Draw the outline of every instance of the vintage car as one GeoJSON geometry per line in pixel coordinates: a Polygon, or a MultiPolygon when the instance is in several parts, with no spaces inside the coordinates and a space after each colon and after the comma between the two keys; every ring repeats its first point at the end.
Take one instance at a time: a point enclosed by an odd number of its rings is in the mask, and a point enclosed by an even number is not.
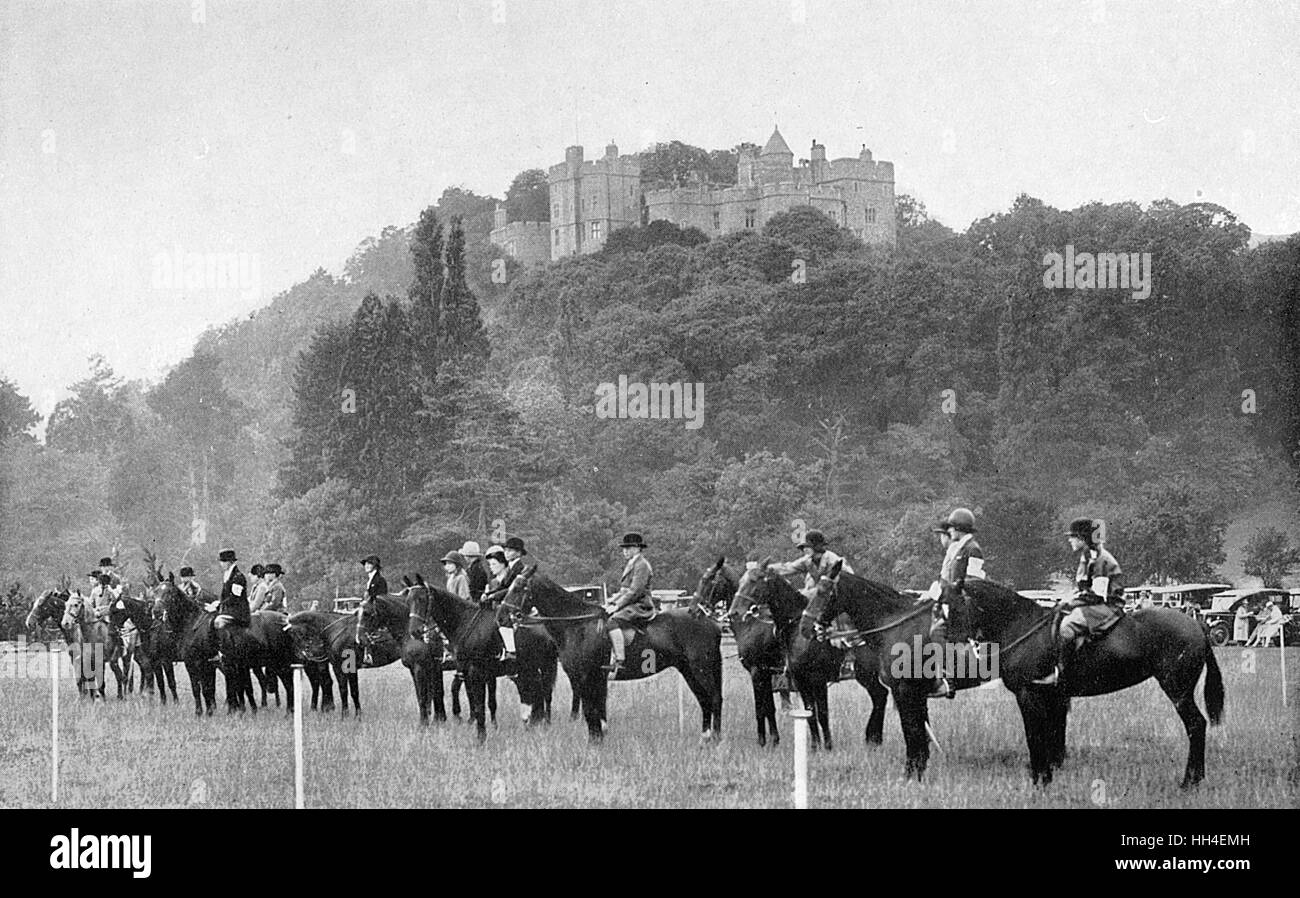
{"type": "Polygon", "coordinates": [[[588,603],[599,604],[603,605],[607,597],[606,590],[603,584],[600,585],[568,586],[564,587],[568,592],[579,595],[588,603]]]}
{"type": "Polygon", "coordinates": [[[1214,595],[1232,589],[1231,584],[1215,583],[1191,583],[1161,586],[1147,585],[1125,590],[1125,607],[1129,610],[1145,607],[1171,607],[1189,614],[1197,614],[1203,609],[1210,608],[1214,595]]]}
{"type": "Polygon", "coordinates": [[[1300,590],[1287,590],[1272,588],[1226,590],[1213,596],[1212,606],[1200,614],[1207,625],[1213,645],[1222,645],[1244,642],[1254,630],[1258,623],[1256,617],[1271,600],[1286,616],[1283,630],[1287,643],[1300,641],[1300,590]],[[1249,615],[1242,618],[1242,630],[1238,626],[1238,615],[1243,609],[1249,615]]]}
{"type": "Polygon", "coordinates": [[[360,597],[339,597],[334,600],[332,611],[342,613],[354,613],[364,600],[360,597]]]}

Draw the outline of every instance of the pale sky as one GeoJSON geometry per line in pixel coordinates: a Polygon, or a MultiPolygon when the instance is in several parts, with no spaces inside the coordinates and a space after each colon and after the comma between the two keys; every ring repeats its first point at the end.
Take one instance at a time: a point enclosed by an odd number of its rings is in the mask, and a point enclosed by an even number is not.
{"type": "Polygon", "coordinates": [[[1195,2],[879,2],[875,0],[379,0],[375,2],[72,2],[5,0],[0,15],[0,310],[6,329],[0,368],[46,415],[99,352],[124,376],[156,378],[187,354],[204,328],[250,312],[321,265],[336,274],[356,243],[387,225],[409,223],[450,184],[501,196],[517,171],[556,164],[576,138],[595,156],[612,137],[625,153],[671,138],[712,149],[765,140],[776,122],[799,158],[816,138],[834,157],[856,154],[862,143],[896,167],[897,189],[924,200],[932,216],[959,230],[1028,193],[1063,209],[1094,201],[1217,201],[1261,234],[1300,231],[1300,4],[1222,0],[1195,2]],[[241,253],[248,278],[239,286],[168,289],[158,255],[241,253]]]}

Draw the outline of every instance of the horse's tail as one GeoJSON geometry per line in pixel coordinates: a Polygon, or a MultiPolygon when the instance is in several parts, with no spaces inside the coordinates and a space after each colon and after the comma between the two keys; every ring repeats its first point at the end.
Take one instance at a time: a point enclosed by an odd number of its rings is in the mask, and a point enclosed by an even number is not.
{"type": "Polygon", "coordinates": [[[1217,725],[1221,723],[1225,704],[1225,692],[1221,672],[1212,646],[1207,635],[1206,646],[1206,673],[1204,691],[1206,705],[1210,724],[1217,725]]]}

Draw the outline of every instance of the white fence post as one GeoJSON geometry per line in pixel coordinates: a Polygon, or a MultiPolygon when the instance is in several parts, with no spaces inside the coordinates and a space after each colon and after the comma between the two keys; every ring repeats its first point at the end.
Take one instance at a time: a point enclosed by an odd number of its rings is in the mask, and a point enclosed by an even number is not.
{"type": "Polygon", "coordinates": [[[1285,652],[1286,647],[1285,638],[1285,624],[1283,624],[1280,636],[1280,665],[1282,684],[1282,695],[1284,708],[1288,706],[1288,692],[1286,671],[1285,652]]]}
{"type": "Polygon", "coordinates": [[[51,802],[57,805],[58,797],[59,739],[59,664],[60,652],[51,645],[50,658],[50,674],[52,685],[51,693],[52,725],[51,790],[51,802]]]}
{"type": "Polygon", "coordinates": [[[796,709],[789,712],[793,720],[795,745],[794,750],[795,782],[794,789],[794,805],[796,809],[806,809],[808,805],[808,766],[809,720],[813,713],[806,709],[796,709]]]}
{"type": "Polygon", "coordinates": [[[291,665],[294,673],[293,688],[294,710],[294,753],[295,775],[295,809],[301,809],[305,808],[304,791],[303,748],[303,696],[302,679],[304,668],[301,663],[291,665]]]}

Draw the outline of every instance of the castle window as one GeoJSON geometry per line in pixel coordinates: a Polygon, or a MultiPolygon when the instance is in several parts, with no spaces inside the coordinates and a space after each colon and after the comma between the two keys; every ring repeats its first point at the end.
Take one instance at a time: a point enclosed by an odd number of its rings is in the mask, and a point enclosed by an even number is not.
{"type": "Polygon", "coordinates": [[[721,225],[720,216],[720,212],[714,211],[712,214],[712,224],[714,230],[720,230],[721,225]]]}
{"type": "Polygon", "coordinates": [[[866,207],[866,222],[869,224],[875,224],[877,220],[876,215],[877,210],[873,207],[866,207]]]}
{"type": "Polygon", "coordinates": [[[557,230],[553,231],[553,243],[556,248],[558,248],[560,244],[560,232],[557,228],[557,230]]]}
{"type": "Polygon", "coordinates": [[[747,229],[751,229],[755,227],[756,217],[756,209],[747,209],[745,213],[745,226],[747,229]]]}
{"type": "Polygon", "coordinates": [[[552,212],[552,217],[558,220],[560,216],[560,206],[559,202],[554,202],[552,212]]]}
{"type": "Polygon", "coordinates": [[[591,224],[591,236],[593,241],[598,241],[601,237],[601,227],[602,223],[599,221],[593,221],[591,224]]]}

